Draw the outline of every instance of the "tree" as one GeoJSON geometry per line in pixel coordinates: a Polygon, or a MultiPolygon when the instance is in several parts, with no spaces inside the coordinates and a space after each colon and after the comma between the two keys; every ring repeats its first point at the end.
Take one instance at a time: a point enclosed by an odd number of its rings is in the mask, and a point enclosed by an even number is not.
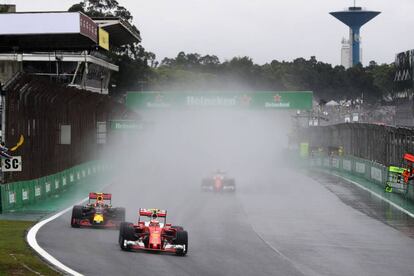
{"type": "Polygon", "coordinates": [[[316,99],[322,104],[330,100],[355,100],[364,95],[364,99],[369,102],[380,101],[382,97],[391,94],[393,87],[393,79],[395,72],[394,66],[385,64],[379,65],[375,62],[370,62],[370,66],[364,67],[360,64],[347,70],[342,66],[335,66],[319,61],[313,55],[310,59],[298,58],[290,62],[273,60],[269,63],[262,65],[256,65],[250,57],[236,57],[222,63],[215,55],[202,56],[196,53],[187,54],[180,51],[175,58],[166,58],[162,61],[161,66],[155,69],[151,83],[156,89],[167,90],[178,88],[196,90],[277,90],[312,90],[316,99]]]}
{"type": "Polygon", "coordinates": [[[69,8],[69,12],[82,12],[92,17],[119,17],[131,23],[132,23],[133,16],[131,14],[125,7],[119,5],[118,1],[114,0],[88,0],[75,4],[69,8]]]}
{"type": "Polygon", "coordinates": [[[385,64],[379,65],[376,63],[371,63],[370,61],[370,66],[366,68],[368,73],[372,76],[373,80],[373,84],[376,90],[379,91],[379,95],[383,97],[387,97],[392,96],[393,92],[394,85],[394,81],[393,81],[395,74],[396,70],[394,65],[389,65],[385,64]]]}

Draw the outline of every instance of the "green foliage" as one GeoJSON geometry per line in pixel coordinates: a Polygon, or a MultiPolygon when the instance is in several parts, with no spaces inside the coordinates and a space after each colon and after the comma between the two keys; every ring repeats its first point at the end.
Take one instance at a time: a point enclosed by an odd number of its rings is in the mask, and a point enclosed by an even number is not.
{"type": "Polygon", "coordinates": [[[390,95],[390,97],[393,93],[395,72],[396,70],[394,64],[388,65],[386,64],[378,65],[375,63],[371,63],[369,67],[367,68],[366,69],[368,73],[372,76],[373,80],[373,84],[376,88],[380,90],[381,94],[382,95],[386,96],[390,95]]]}
{"type": "Polygon", "coordinates": [[[0,5],[0,13],[7,13],[8,11],[8,7],[6,6],[0,5]]]}
{"type": "Polygon", "coordinates": [[[223,63],[215,56],[208,55],[202,56],[196,53],[187,54],[181,51],[176,58],[165,58],[152,76],[151,84],[153,89],[167,90],[176,89],[201,90],[226,90],[233,89],[256,90],[309,90],[314,91],[316,98],[322,101],[359,98],[363,96],[368,101],[377,101],[392,93],[395,70],[394,66],[385,64],[379,65],[372,61],[368,67],[356,66],[347,70],[341,66],[336,66],[318,61],[314,56],[309,59],[298,58],[291,62],[282,62],[275,60],[263,65],[257,65],[248,57],[236,57],[223,63]]]}
{"type": "Polygon", "coordinates": [[[75,4],[69,8],[69,12],[82,12],[92,17],[119,17],[131,23],[133,18],[130,12],[124,7],[119,5],[118,1],[114,0],[88,0],[75,4]]]}

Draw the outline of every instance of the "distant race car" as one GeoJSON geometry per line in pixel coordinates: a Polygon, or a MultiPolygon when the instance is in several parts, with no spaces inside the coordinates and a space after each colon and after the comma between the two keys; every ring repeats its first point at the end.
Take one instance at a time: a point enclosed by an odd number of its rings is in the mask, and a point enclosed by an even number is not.
{"type": "Polygon", "coordinates": [[[217,170],[211,177],[203,179],[202,181],[201,188],[203,191],[222,192],[235,192],[236,188],[235,180],[232,178],[228,178],[225,172],[224,172],[217,170]]]}
{"type": "Polygon", "coordinates": [[[166,223],[167,211],[156,209],[140,209],[138,223],[134,224],[129,222],[122,222],[120,227],[119,238],[119,244],[122,250],[126,251],[139,250],[155,251],[175,253],[176,255],[183,256],[187,254],[188,250],[188,233],[180,226],[172,226],[172,224],[166,223]],[[146,221],[141,221],[141,217],[146,218],[146,221]],[[159,222],[159,218],[163,219],[163,222],[159,222]]]}
{"type": "Polygon", "coordinates": [[[117,207],[119,208],[113,208],[111,204],[111,199],[112,195],[105,193],[89,193],[89,202],[84,206],[74,206],[72,212],[71,222],[71,226],[75,228],[84,227],[91,227],[114,228],[118,228],[121,223],[125,221],[125,208],[117,207]]]}

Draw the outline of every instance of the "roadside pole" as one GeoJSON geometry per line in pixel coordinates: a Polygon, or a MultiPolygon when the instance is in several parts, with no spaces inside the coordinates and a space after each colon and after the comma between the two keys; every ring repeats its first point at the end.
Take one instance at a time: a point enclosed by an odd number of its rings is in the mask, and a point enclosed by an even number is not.
{"type": "MultiPolygon", "coordinates": [[[[1,134],[0,141],[4,142],[5,144],[6,136],[6,95],[1,82],[0,83],[0,106],[1,126],[1,134]]],[[[4,174],[2,170],[0,168],[0,186],[3,182],[4,184],[4,174]]],[[[2,159],[0,162],[1,162],[2,162],[4,161],[2,159]]],[[[1,202],[1,197],[0,198],[0,204],[1,202]]],[[[1,211],[1,206],[0,208],[0,213],[1,211]]],[[[0,164],[1,167],[1,163],[0,164]]]]}
{"type": "MultiPolygon", "coordinates": [[[[2,83],[0,81],[0,113],[1,119],[0,117],[1,127],[1,134],[0,141],[4,141],[5,139],[5,92],[3,89],[2,83]]],[[[0,184],[1,186],[4,182],[4,174],[1,168],[2,166],[3,159],[0,159],[0,184]]],[[[2,204],[3,206],[2,199],[3,195],[2,194],[2,189],[0,186],[0,215],[2,212],[2,204]]]]}

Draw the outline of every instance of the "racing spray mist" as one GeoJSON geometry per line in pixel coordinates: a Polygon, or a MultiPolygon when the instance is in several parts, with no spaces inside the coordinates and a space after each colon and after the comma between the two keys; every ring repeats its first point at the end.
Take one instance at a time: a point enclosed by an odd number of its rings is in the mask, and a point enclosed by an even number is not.
{"type": "MultiPolygon", "coordinates": [[[[236,181],[237,194],[249,193],[261,188],[274,185],[266,177],[270,171],[278,170],[286,164],[288,157],[285,151],[287,144],[287,136],[290,129],[291,113],[282,111],[252,110],[233,110],[200,108],[188,110],[171,110],[137,111],[145,125],[142,130],[134,132],[129,131],[119,136],[115,146],[109,147],[106,154],[109,161],[115,164],[115,176],[106,191],[113,193],[113,205],[127,207],[127,220],[136,222],[138,208],[151,208],[176,209],[187,204],[189,198],[197,198],[201,196],[200,187],[202,178],[207,177],[215,170],[224,171],[236,181]]],[[[180,217],[170,212],[169,217],[180,217]]]]}

